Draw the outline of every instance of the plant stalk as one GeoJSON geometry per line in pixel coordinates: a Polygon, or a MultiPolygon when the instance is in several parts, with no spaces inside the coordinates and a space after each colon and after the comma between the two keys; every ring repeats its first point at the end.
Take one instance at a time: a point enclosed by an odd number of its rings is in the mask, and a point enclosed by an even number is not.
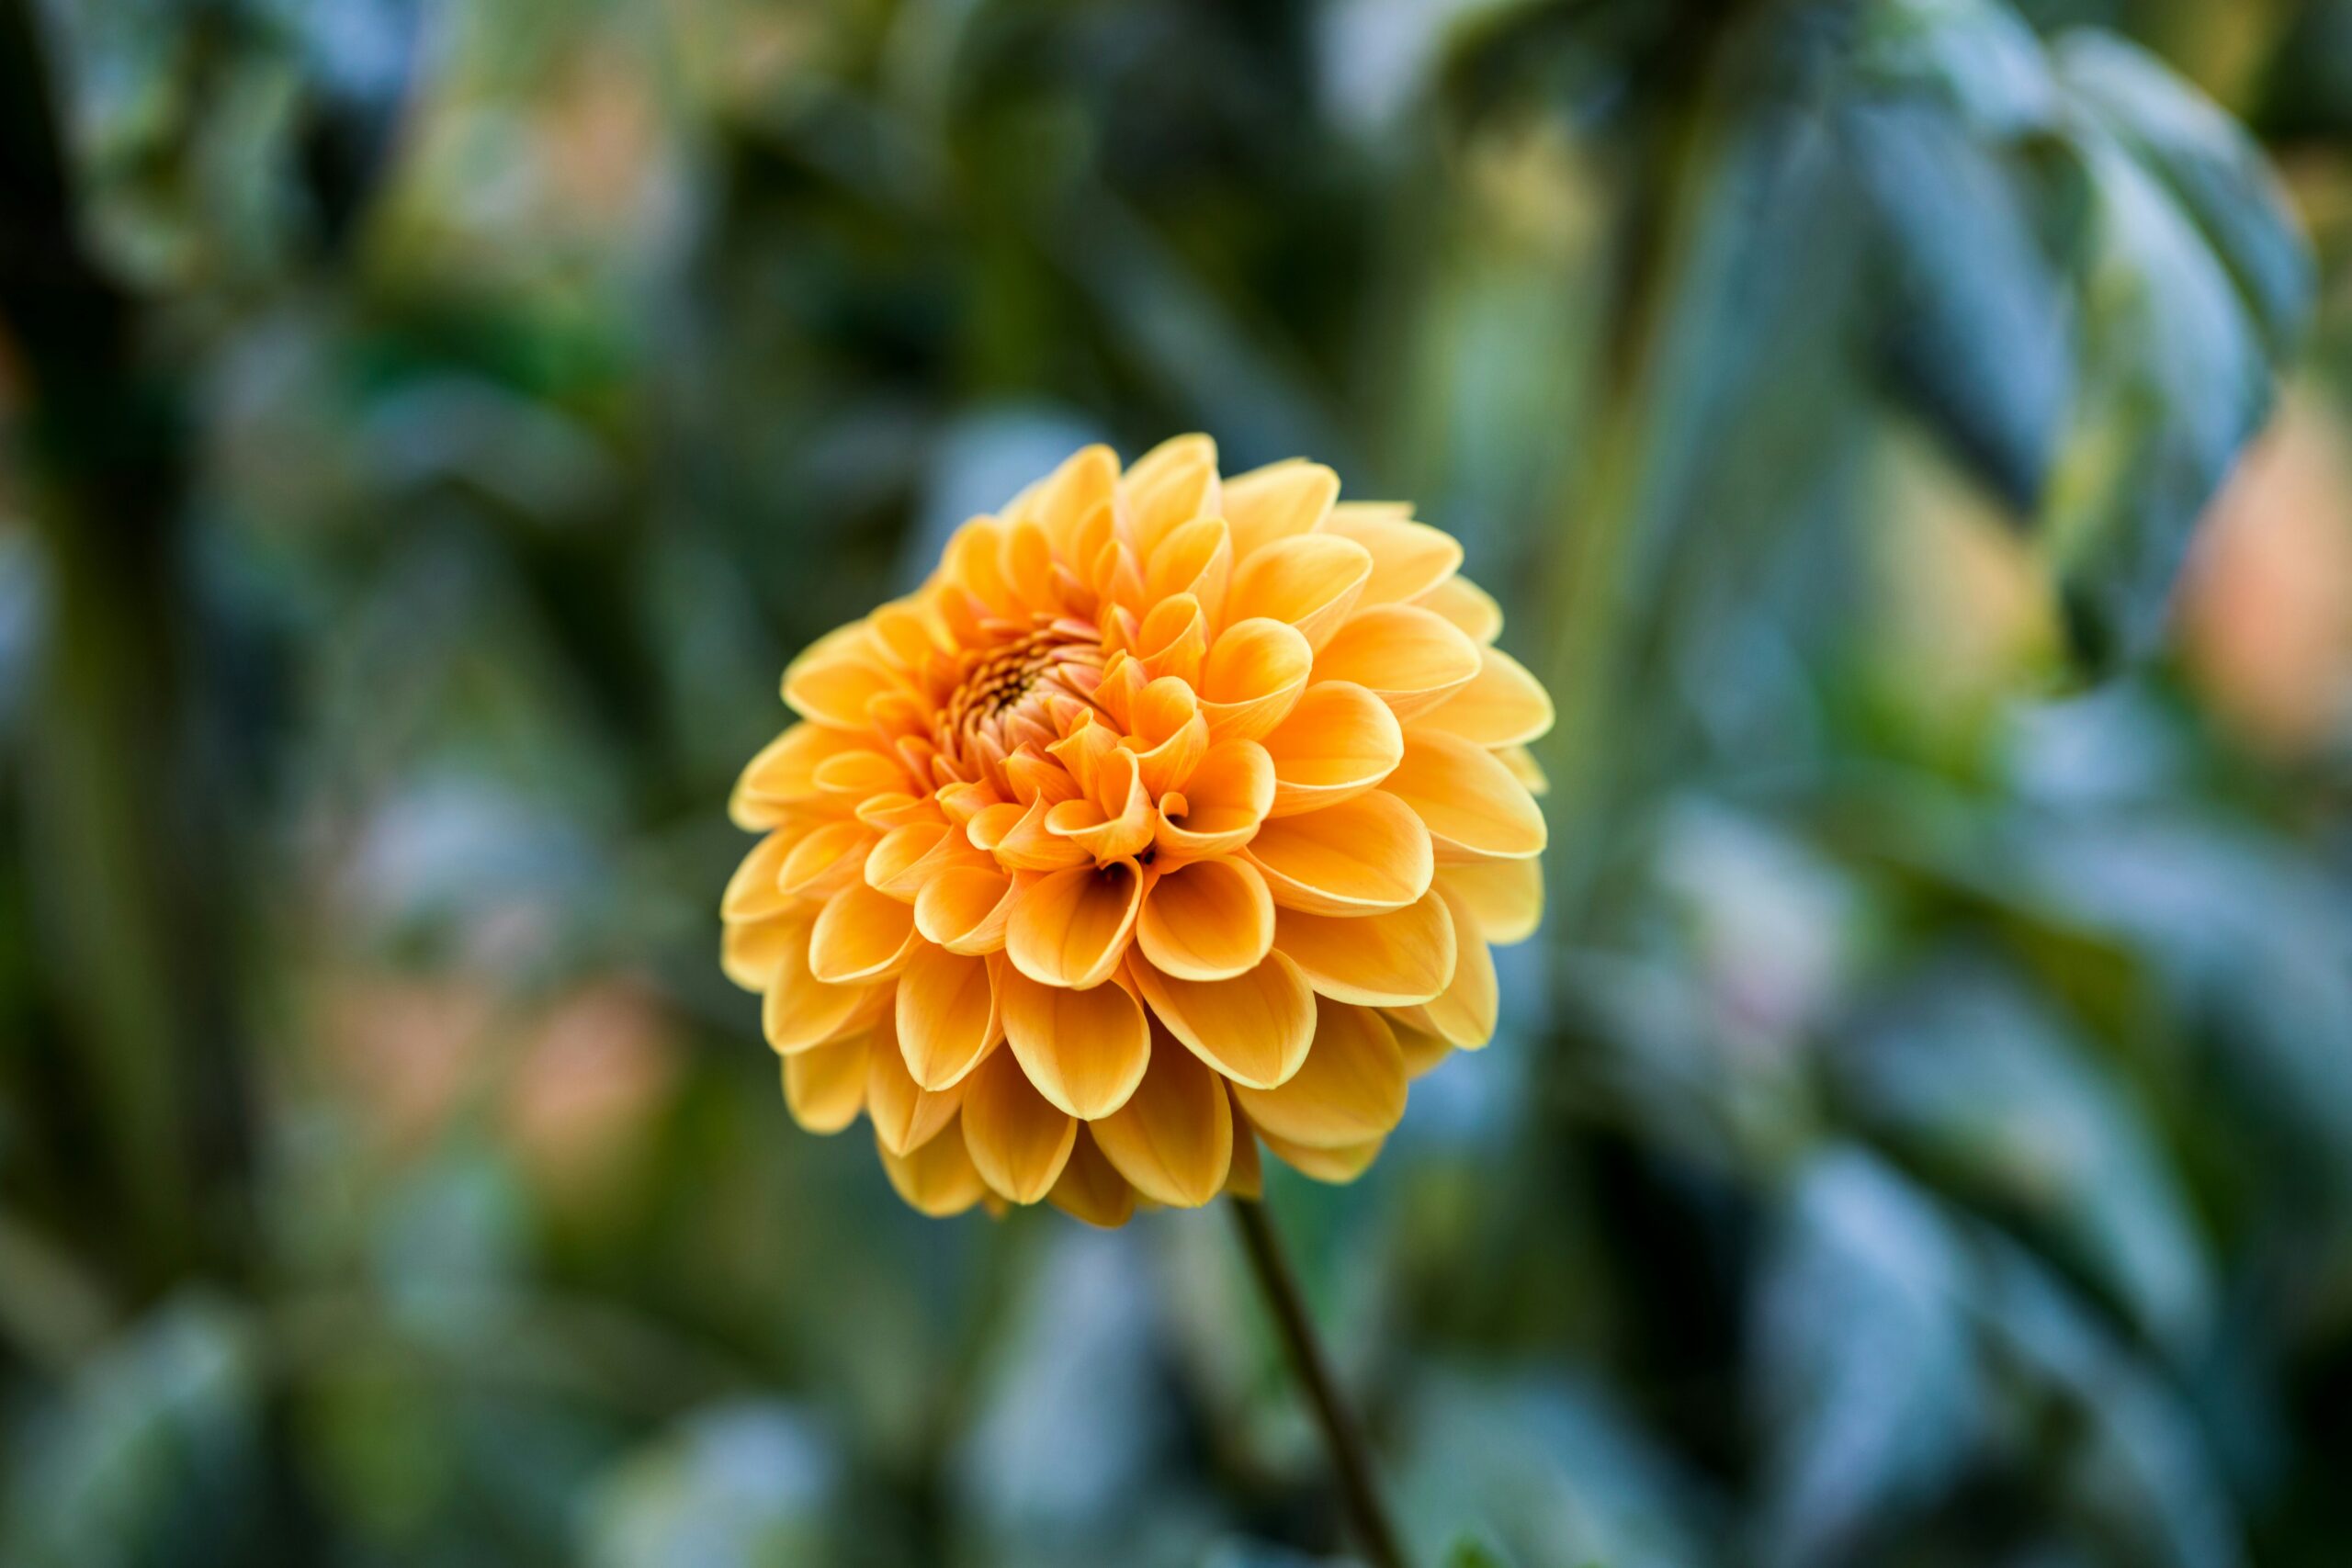
{"type": "Polygon", "coordinates": [[[1378,1485],[1372,1458],[1359,1424],[1340,1390],[1298,1288],[1295,1275],[1262,1201],[1235,1197],[1228,1202],[1256,1282],[1275,1322],[1287,1360],[1306,1392],[1331,1462],[1350,1527],[1372,1568],[1406,1568],[1407,1561],[1378,1485]]]}

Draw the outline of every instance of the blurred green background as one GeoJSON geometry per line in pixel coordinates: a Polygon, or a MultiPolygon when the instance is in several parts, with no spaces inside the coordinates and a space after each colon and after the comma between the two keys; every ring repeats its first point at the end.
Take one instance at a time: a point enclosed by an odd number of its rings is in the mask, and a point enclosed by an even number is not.
{"type": "Polygon", "coordinates": [[[2352,1562],[2352,4],[2345,0],[0,0],[0,1563],[1297,1566],[1342,1550],[1324,1464],[1219,1216],[1164,1214],[1097,1234],[1050,1212],[934,1224],[896,1201],[861,1131],[821,1141],[790,1126],[750,999],[716,968],[718,891],[745,843],[722,817],[734,770],[783,723],[775,678],[796,648],[922,575],[945,532],[1084,442],[1213,432],[1231,469],[1302,452],[1455,532],[1510,615],[1502,641],[1553,682],[1551,910],[1540,938],[1506,954],[1503,1036],[1423,1082],[1385,1157],[1354,1187],[1271,1186],[1421,1555],[1539,1568],[2332,1566],[2352,1562]]]}

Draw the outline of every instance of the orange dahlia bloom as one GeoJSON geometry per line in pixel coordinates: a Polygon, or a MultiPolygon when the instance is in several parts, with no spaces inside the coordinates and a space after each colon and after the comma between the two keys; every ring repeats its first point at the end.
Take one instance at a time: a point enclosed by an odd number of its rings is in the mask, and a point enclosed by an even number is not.
{"type": "Polygon", "coordinates": [[[752,760],[729,806],[739,826],[763,832],[724,894],[723,962],[730,978],[764,995],[763,1021],[795,1118],[825,1134],[869,1117],[890,1179],[907,1201],[930,1214],[1047,1199],[1093,1224],[1119,1224],[1139,1201],[1196,1207],[1227,1188],[1255,1193],[1261,1145],[1312,1178],[1345,1181],[1365,1168],[1404,1111],[1408,1079],[1492,1034],[1498,998],[1489,944],[1524,939],[1540,916],[1541,777],[1522,748],[1552,722],[1550,699],[1522,666],[1492,646],[1501,621],[1493,599],[1457,575],[1459,545],[1393,503],[1340,503],[1331,469],[1295,460],[1221,479],[1209,439],[1169,441],[1125,472],[1106,447],[1081,450],[1002,510],[963,525],[922,589],[818,640],[786,671],[782,695],[800,718],[752,760]]]}

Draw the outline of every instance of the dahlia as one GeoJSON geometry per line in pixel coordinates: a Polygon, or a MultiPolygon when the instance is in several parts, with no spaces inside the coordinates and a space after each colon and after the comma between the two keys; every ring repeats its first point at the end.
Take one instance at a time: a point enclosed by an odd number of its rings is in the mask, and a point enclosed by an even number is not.
{"type": "Polygon", "coordinates": [[[724,893],[723,966],[763,997],[763,1022],[795,1119],[821,1134],[869,1118],[889,1180],[927,1214],[1047,1200],[1091,1223],[1115,1226],[1143,1202],[1197,1207],[1226,1190],[1256,1194],[1260,1145],[1312,1178],[1343,1182],[1366,1168],[1404,1112],[1408,1080],[1492,1035],[1498,998],[1489,944],[1526,938],[1541,914],[1542,778],[1524,749],[1553,719],[1547,694],[1494,641],[1502,621],[1493,599],[1457,574],[1459,545],[1398,504],[1340,502],[1331,469],[1295,459],[1221,479],[1212,442],[1197,434],[1169,441],[1124,472],[1107,447],[1083,449],[1001,510],[963,525],[921,590],[818,640],[785,671],[782,696],[798,717],[744,770],[729,807],[738,826],[763,833],[724,893]]]}

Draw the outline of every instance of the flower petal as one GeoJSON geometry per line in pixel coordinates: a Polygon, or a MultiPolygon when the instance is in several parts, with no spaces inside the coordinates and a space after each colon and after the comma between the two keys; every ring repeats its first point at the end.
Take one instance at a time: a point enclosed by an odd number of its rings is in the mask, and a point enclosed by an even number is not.
{"type": "MultiPolygon", "coordinates": [[[[1263,1197],[1262,1168],[1258,1141],[1245,1117],[1236,1109],[1232,1113],[1234,1124],[1233,1154],[1225,1189],[1227,1194],[1254,1201],[1263,1197]]],[[[1232,1087],[1229,1083],[1226,1087],[1229,1097],[1232,1087]]]]}
{"type": "Polygon", "coordinates": [[[1208,649],[1198,683],[1202,716],[1206,719],[1213,739],[1257,739],[1279,725],[1300,698],[1317,661],[1315,652],[1301,632],[1282,621],[1263,617],[1235,621],[1227,626],[1208,649]]]}
{"type": "Polygon", "coordinates": [[[1221,518],[1204,517],[1180,525],[1164,536],[1149,558],[1145,574],[1146,601],[1155,604],[1178,595],[1192,595],[1210,620],[1220,620],[1233,561],[1229,525],[1221,518]]]}
{"type": "Polygon", "coordinates": [[[991,961],[924,944],[911,953],[897,982],[893,1025],[907,1069],[916,1082],[933,1089],[948,1089],[967,1076],[1002,1038],[1001,998],[991,961]]]}
{"type": "Polygon", "coordinates": [[[1458,574],[1436,585],[1416,602],[1442,616],[1479,644],[1492,644],[1499,635],[1504,624],[1501,609],[1490,593],[1458,574]]]}
{"type": "Polygon", "coordinates": [[[845,1129],[865,1108],[871,1036],[856,1034],[782,1057],[781,1073],[784,1095],[790,1113],[800,1126],[813,1134],[831,1134],[845,1129]]]}
{"type": "Polygon", "coordinates": [[[1042,985],[1010,968],[1003,974],[1005,1028],[1013,1053],[1040,1095],[1066,1112],[1090,1122],[1110,1114],[1125,1102],[1144,1076],[1148,1062],[1149,1042],[1143,1006],[1123,986],[1114,983],[1081,990],[1042,985]]]}
{"type": "Polygon", "coordinates": [[[1374,1162],[1385,1140],[1374,1139],[1363,1144],[1326,1149],[1296,1145],[1259,1128],[1258,1134],[1267,1149],[1305,1176],[1321,1182],[1341,1185],[1352,1181],[1374,1162]]]}
{"type": "Polygon", "coordinates": [[[1163,536],[1185,523],[1219,511],[1220,490],[1215,444],[1205,435],[1193,434],[1170,438],[1143,457],[1126,471],[1117,486],[1118,502],[1135,533],[1139,547],[1148,555],[1163,536]]]}
{"type": "Polygon", "coordinates": [[[796,941],[805,939],[806,929],[813,918],[813,909],[802,903],[775,916],[753,921],[728,921],[723,928],[720,958],[722,970],[732,983],[748,991],[765,992],[786,953],[796,941]]]}
{"type": "Polygon", "coordinates": [[[980,1201],[987,1189],[970,1157],[960,1127],[952,1126],[904,1156],[877,1143],[887,1176],[903,1201],[927,1216],[944,1217],[964,1212],[980,1201]]]}
{"type": "Polygon", "coordinates": [[[1154,1039],[1148,1071],[1132,1097],[1116,1113],[1089,1125],[1103,1154],[1134,1188],[1150,1201],[1179,1207],[1198,1207],[1214,1198],[1225,1185],[1233,1154],[1233,1119],[1223,1079],[1162,1030],[1154,1039]]]}
{"type": "Polygon", "coordinates": [[[912,908],[860,882],[840,890],[827,902],[812,927],[808,960],[813,976],[831,985],[853,985],[885,979],[896,973],[919,938],[915,932],[912,908]]]}
{"type": "Polygon", "coordinates": [[[1276,782],[1272,761],[1262,747],[1251,740],[1227,740],[1208,749],[1182,791],[1162,796],[1153,841],[1159,854],[1191,860],[1227,854],[1248,843],[1258,833],[1275,795],[1276,782]]]}
{"type": "Polygon", "coordinates": [[[878,993],[878,987],[830,985],[816,978],[808,968],[808,941],[813,920],[790,922],[776,968],[763,999],[763,1028],[769,1043],[779,1053],[788,1054],[820,1044],[840,1035],[857,1019],[863,1007],[878,993]]]}
{"type": "Polygon", "coordinates": [[[1455,574],[1464,558],[1461,544],[1442,530],[1408,519],[1366,515],[1359,512],[1340,511],[1324,524],[1323,534],[1347,538],[1363,546],[1374,558],[1374,570],[1363,589],[1359,602],[1367,604],[1416,601],[1455,574]]]}
{"type": "Polygon", "coordinates": [[[1340,491],[1339,476],[1326,466],[1294,457],[1228,479],[1223,489],[1223,513],[1232,530],[1234,555],[1238,561],[1281,539],[1313,533],[1329,513],[1340,491]]]}
{"type": "Polygon", "coordinates": [[[799,839],[786,854],[779,870],[778,883],[784,892],[797,897],[822,898],[861,878],[865,863],[878,836],[852,818],[822,823],[799,839]]]}
{"type": "Polygon", "coordinates": [[[909,1072],[889,1009],[879,1019],[869,1056],[865,1092],[867,1111],[882,1146],[900,1155],[910,1153],[942,1132],[954,1118],[966,1097],[969,1077],[941,1089],[925,1089],[909,1072]]]}
{"type": "Polygon", "coordinates": [[[1241,561],[1233,575],[1224,608],[1232,623],[1261,617],[1293,625],[1313,649],[1327,644],[1355,606],[1374,571],[1373,554],[1356,542],[1327,534],[1311,534],[1283,539],[1260,548],[1241,561]]]}
{"type": "Polygon", "coordinates": [[[1431,1030],[1461,1049],[1481,1048],[1491,1040],[1498,1015],[1498,990],[1490,949],[1469,934],[1476,930],[1474,915],[1449,892],[1439,889],[1457,929],[1457,960],[1454,979],[1440,997],[1406,1014],[1408,1024],[1431,1030]]]}
{"type": "Polygon", "coordinates": [[[1435,855],[1450,864],[1479,858],[1523,859],[1539,854],[1545,846],[1548,832],[1540,807],[1501,762],[1482,748],[1449,734],[1408,732],[1402,761],[1382,787],[1406,803],[1428,827],[1435,855]]]}
{"type": "Polygon", "coordinates": [[[766,835],[741,862],[722,895],[721,914],[727,920],[741,921],[756,920],[783,912],[796,901],[780,888],[780,872],[787,853],[809,826],[781,827],[766,835]]]}
{"type": "Polygon", "coordinates": [[[1434,865],[1429,831],[1408,806],[1384,789],[1371,791],[1317,812],[1267,821],[1243,852],[1264,875],[1276,904],[1319,915],[1366,914],[1412,904],[1428,891],[1434,865]]]}
{"type": "Polygon", "coordinates": [[[1315,1042],[1298,1073],[1272,1090],[1236,1085],[1235,1097],[1254,1125],[1286,1143],[1317,1149],[1344,1148],[1379,1140],[1399,1122],[1406,1108],[1408,1079],[1404,1059],[1388,1023],[1374,1010],[1329,999],[1318,1000],[1315,1042]]]}
{"type": "Polygon", "coordinates": [[[1195,981],[1230,978],[1257,966],[1274,940],[1276,912],[1261,875],[1249,864],[1227,857],[1193,862],[1157,878],[1146,896],[1136,929],[1138,946],[1155,967],[1174,977],[1195,981]]]}
{"type": "Polygon", "coordinates": [[[865,730],[872,726],[868,705],[877,698],[906,689],[900,680],[881,661],[861,649],[792,667],[786,671],[783,684],[784,701],[810,722],[847,731],[865,730]]]}
{"type": "Polygon", "coordinates": [[[995,1191],[1015,1203],[1029,1204],[1043,1199],[1057,1182],[1071,1155],[1079,1125],[1073,1118],[1042,1099],[1011,1053],[1000,1053],[987,1061],[965,1084],[962,1124],[968,1151],[983,1179],[995,1191]]]}
{"type": "Polygon", "coordinates": [[[914,905],[915,925],[926,939],[956,953],[977,954],[1001,950],[1012,903],[1013,879],[989,866],[954,866],[940,873],[922,886],[914,905]]]}
{"type": "Polygon", "coordinates": [[[1385,604],[1360,610],[1344,623],[1319,651],[1315,665],[1316,680],[1346,680],[1361,684],[1381,697],[1404,720],[1432,708],[1474,680],[1481,668],[1478,646],[1438,615],[1415,605],[1385,604]]]}
{"type": "Polygon", "coordinates": [[[1341,1001],[1366,1006],[1406,1006],[1434,999],[1451,983],[1456,960],[1455,932],[1446,908],[1434,892],[1404,908],[1361,917],[1336,918],[1291,909],[1281,910],[1276,920],[1276,944],[1297,964],[1317,993],[1341,1001]]]}
{"type": "Polygon", "coordinates": [[[775,825],[786,808],[814,800],[820,795],[814,781],[815,769],[823,761],[844,751],[872,749],[874,739],[863,734],[850,734],[805,722],[793,725],[756,754],[741,774],[730,799],[729,816],[738,826],[752,829],[775,825]]]}
{"type": "Polygon", "coordinates": [[[1417,1079],[1440,1066],[1457,1048],[1442,1035],[1410,1025],[1398,1016],[1391,1015],[1388,1021],[1404,1058],[1408,1077],[1417,1079]]]}
{"type": "Polygon", "coordinates": [[[1006,927],[1006,954],[1017,970],[1044,985],[1083,989],[1102,985],[1114,972],[1125,950],[1142,903],[1143,879],[1133,860],[1119,860],[1103,866],[1085,865],[1046,874],[1018,893],[1006,927]]]}
{"type": "Polygon", "coordinates": [[[1510,945],[1531,937],[1540,923],[1544,904],[1544,882],[1539,862],[1529,859],[1481,861],[1439,867],[1435,881],[1456,903],[1473,916],[1481,940],[1492,944],[1510,945]]]}
{"type": "Polygon", "coordinates": [[[1091,1134],[1091,1124],[1080,1123],[1069,1160],[1047,1198],[1058,1208],[1089,1224],[1106,1229],[1123,1225],[1135,1211],[1135,1190],[1101,1151],[1091,1134]]]}
{"type": "Polygon", "coordinates": [[[1513,657],[1491,646],[1480,649],[1481,671],[1472,682],[1414,719],[1416,729],[1444,731],[1486,748],[1522,744],[1547,733],[1555,719],[1553,702],[1539,682],[1513,657]]]}
{"type": "Polygon", "coordinates": [[[1403,730],[1389,706],[1367,689],[1350,682],[1329,681],[1310,685],[1285,719],[1264,738],[1264,745],[1274,764],[1276,790],[1270,816],[1292,816],[1327,807],[1378,785],[1403,757],[1403,730]]]}
{"type": "Polygon", "coordinates": [[[1187,981],[1167,975],[1143,960],[1129,964],[1138,988],[1159,1021],[1203,1061],[1234,1081],[1262,1088],[1275,1087],[1298,1070],[1313,1040],[1315,1021],[1314,995],[1297,966],[1276,949],[1249,973],[1223,981],[1187,981]]]}

